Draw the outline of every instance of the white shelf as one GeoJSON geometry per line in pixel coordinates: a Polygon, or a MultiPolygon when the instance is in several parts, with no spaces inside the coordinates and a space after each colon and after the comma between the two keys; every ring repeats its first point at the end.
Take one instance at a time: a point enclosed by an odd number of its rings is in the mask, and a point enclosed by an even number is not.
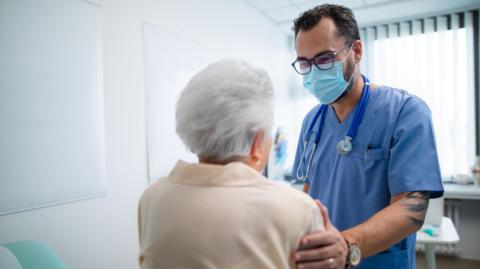
{"type": "Polygon", "coordinates": [[[423,227],[417,232],[417,242],[420,243],[432,244],[449,243],[455,243],[459,241],[459,236],[453,224],[451,219],[447,217],[443,217],[440,227],[427,224],[423,227]],[[425,228],[433,229],[436,235],[432,236],[422,231],[425,228]]]}
{"type": "Polygon", "coordinates": [[[444,184],[444,197],[447,199],[465,199],[480,200],[480,186],[476,185],[466,185],[448,184],[444,184]]]}

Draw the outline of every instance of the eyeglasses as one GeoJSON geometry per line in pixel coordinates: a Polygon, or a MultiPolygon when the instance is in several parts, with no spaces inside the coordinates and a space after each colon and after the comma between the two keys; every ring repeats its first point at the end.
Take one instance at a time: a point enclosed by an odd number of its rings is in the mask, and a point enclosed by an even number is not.
{"type": "Polygon", "coordinates": [[[331,69],[334,65],[336,55],[349,46],[353,46],[353,42],[346,45],[340,49],[336,51],[330,52],[323,52],[317,55],[311,59],[297,59],[291,64],[294,69],[297,73],[301,75],[305,75],[311,72],[312,65],[315,65],[318,69],[323,70],[327,70],[331,69]]]}

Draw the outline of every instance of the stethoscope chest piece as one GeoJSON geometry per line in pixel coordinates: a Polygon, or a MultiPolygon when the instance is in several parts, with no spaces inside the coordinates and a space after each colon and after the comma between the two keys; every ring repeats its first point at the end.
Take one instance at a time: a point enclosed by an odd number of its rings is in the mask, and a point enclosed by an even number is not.
{"type": "Polygon", "coordinates": [[[352,149],[352,144],[351,142],[352,138],[348,136],[346,136],[336,144],[336,148],[337,152],[341,155],[345,155],[349,154],[352,149]]]}

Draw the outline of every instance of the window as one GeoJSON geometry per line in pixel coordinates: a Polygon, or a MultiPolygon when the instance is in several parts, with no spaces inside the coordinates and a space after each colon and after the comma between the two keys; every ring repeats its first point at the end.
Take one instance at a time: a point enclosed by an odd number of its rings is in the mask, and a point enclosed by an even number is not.
{"type": "Polygon", "coordinates": [[[372,81],[394,87],[403,89],[423,99],[431,109],[441,170],[443,176],[468,173],[474,161],[476,145],[475,132],[475,103],[473,65],[473,44],[470,29],[471,18],[464,16],[465,26],[460,28],[460,15],[453,15],[449,18],[445,17],[429,18],[406,25],[407,34],[400,34],[395,26],[387,26],[377,27],[377,39],[373,41],[373,52],[369,67],[372,81]],[[450,30],[446,27],[450,20],[450,30]],[[389,37],[385,37],[385,31],[389,33],[389,37]],[[408,34],[409,27],[413,34],[408,34]]]}

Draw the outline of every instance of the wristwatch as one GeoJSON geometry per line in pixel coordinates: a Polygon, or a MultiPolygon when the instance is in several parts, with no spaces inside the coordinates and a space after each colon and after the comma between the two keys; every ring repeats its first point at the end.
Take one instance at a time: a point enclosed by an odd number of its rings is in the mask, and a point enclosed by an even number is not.
{"type": "Polygon", "coordinates": [[[346,264],[346,268],[351,268],[358,265],[360,263],[361,259],[361,251],[357,243],[353,243],[346,239],[347,244],[348,248],[347,259],[346,264]]]}

